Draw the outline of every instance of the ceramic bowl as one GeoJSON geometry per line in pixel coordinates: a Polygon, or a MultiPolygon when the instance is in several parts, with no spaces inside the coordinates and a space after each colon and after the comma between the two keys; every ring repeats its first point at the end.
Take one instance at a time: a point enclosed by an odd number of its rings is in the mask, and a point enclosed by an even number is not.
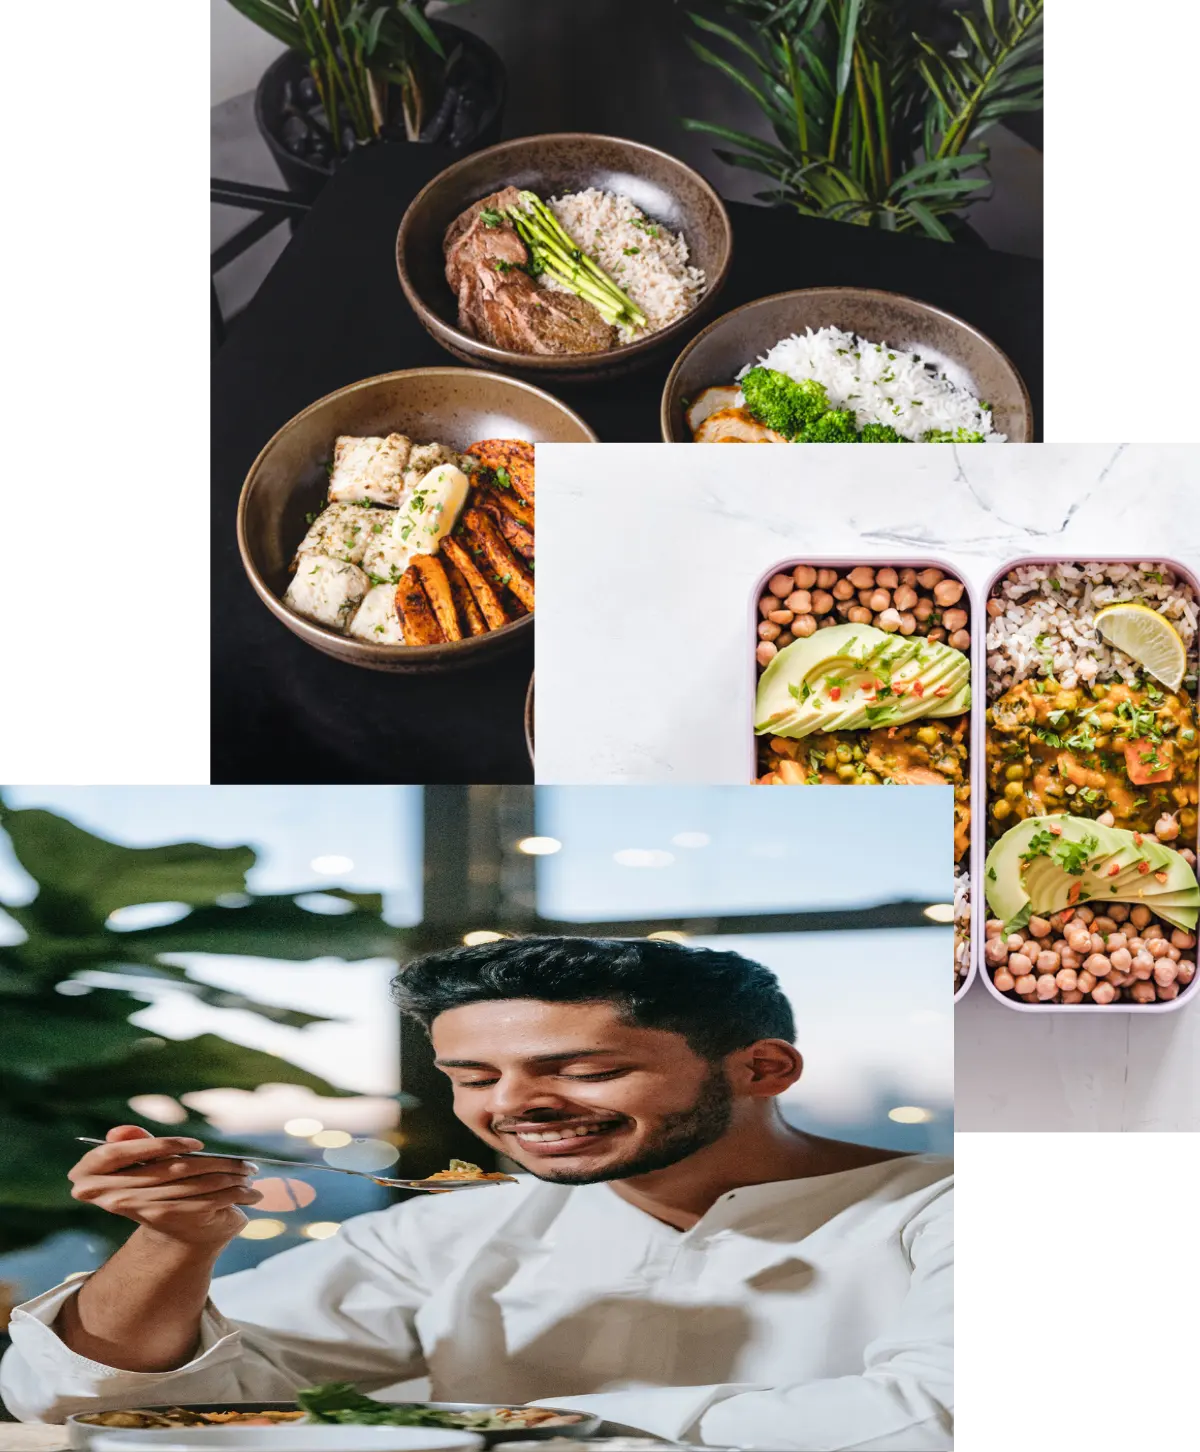
{"type": "Polygon", "coordinates": [[[374,436],[399,431],[421,442],[439,441],[462,450],[479,438],[508,437],[537,442],[595,442],[595,436],[579,416],[545,392],[525,382],[460,368],[422,368],[377,376],[342,388],[306,408],[278,431],[253,463],[242,488],[237,517],[238,546],[250,582],[265,606],[296,636],[328,655],[367,669],[413,674],[452,669],[497,656],[521,641],[534,622],[531,614],[496,630],[454,642],[422,646],[382,645],[345,636],[294,613],[282,600],[290,579],[289,564],[306,530],[306,515],[319,507],[327,487],[326,465],[338,435],[374,436]]]}
{"type": "Polygon", "coordinates": [[[727,277],[732,255],[732,230],[726,209],[713,188],[695,171],[662,151],[624,139],[577,133],[561,133],[515,139],[472,154],[443,171],[416,196],[404,214],[397,238],[397,268],[405,295],[427,331],[453,355],[476,366],[495,366],[533,376],[583,382],[625,374],[666,352],[711,309],[727,277]],[[543,198],[591,187],[626,195],[650,218],[683,235],[693,264],[706,272],[707,289],[692,312],[656,333],[600,354],[534,355],[505,350],[480,340],[459,328],[457,303],[444,274],[443,236],[454,219],[477,200],[509,184],[536,192],[543,198]]]}
{"type": "Polygon", "coordinates": [[[926,303],[893,293],[861,288],[831,287],[781,293],[754,301],[720,317],[696,336],[679,356],[668,377],[661,399],[661,433],[666,442],[692,442],[684,415],[685,403],[707,386],[732,383],[739,372],[768,351],[778,341],[807,329],[834,326],[896,347],[945,360],[976,396],[992,404],[995,429],[1015,443],[1033,440],[1033,419],[1028,391],[1012,363],[994,343],[962,319],[926,303]]]}

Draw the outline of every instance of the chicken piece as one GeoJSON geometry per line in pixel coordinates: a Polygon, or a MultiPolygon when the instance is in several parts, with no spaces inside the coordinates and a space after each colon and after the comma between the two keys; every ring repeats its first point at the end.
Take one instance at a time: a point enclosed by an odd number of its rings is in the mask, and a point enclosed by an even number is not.
{"type": "Polygon", "coordinates": [[[356,564],[361,564],[371,533],[371,529],[383,512],[356,504],[331,504],[322,511],[312,523],[298,548],[292,564],[293,571],[299,567],[301,557],[306,554],[319,554],[356,564]]]}
{"type": "Polygon", "coordinates": [[[462,640],[462,632],[450,583],[440,560],[430,554],[414,557],[412,567],[420,579],[446,641],[462,640]]]}
{"type": "Polygon", "coordinates": [[[398,506],[404,490],[404,475],[411,449],[411,440],[400,434],[390,434],[386,438],[341,436],[336,440],[332,468],[329,480],[329,498],[331,503],[360,503],[365,500],[389,506],[398,506]]]}
{"type": "Polygon", "coordinates": [[[413,567],[405,572],[395,592],[395,605],[401,624],[405,645],[416,646],[443,643],[444,637],[437,617],[423,589],[420,577],[413,567]]]}
{"type": "Polygon", "coordinates": [[[473,636],[481,635],[487,632],[488,626],[463,576],[457,567],[449,559],[443,559],[442,564],[447,576],[460,619],[465,622],[468,633],[473,636]]]}
{"type": "Polygon", "coordinates": [[[284,603],[297,613],[322,625],[344,632],[369,588],[368,576],[354,564],[323,555],[309,554],[301,558],[300,565],[284,596],[284,603]]]}
{"type": "Polygon", "coordinates": [[[497,593],[477,565],[466,545],[458,536],[451,536],[442,542],[441,552],[458,569],[481,612],[489,629],[498,629],[508,622],[508,617],[497,593]]]}
{"type": "Polygon", "coordinates": [[[348,631],[349,635],[375,644],[403,645],[405,641],[395,602],[396,590],[393,584],[385,583],[373,586],[367,593],[352,620],[348,631]]]}
{"type": "Polygon", "coordinates": [[[741,390],[735,385],[710,386],[702,390],[688,408],[685,416],[687,425],[694,433],[707,418],[717,411],[736,407],[741,390]]]}
{"type": "Polygon", "coordinates": [[[476,458],[481,465],[493,471],[495,487],[502,491],[510,486],[523,503],[532,507],[534,503],[534,475],[535,453],[533,444],[522,440],[490,439],[474,443],[467,449],[467,455],[476,458]]]}
{"type": "Polygon", "coordinates": [[[511,591],[526,609],[532,611],[534,607],[534,580],[509,548],[491,516],[478,509],[470,508],[464,512],[463,521],[470,537],[483,549],[484,557],[495,573],[500,584],[511,591]]]}
{"type": "Polygon", "coordinates": [[[745,408],[731,407],[719,409],[707,416],[694,433],[694,443],[787,443],[786,438],[757,421],[745,408]]]}

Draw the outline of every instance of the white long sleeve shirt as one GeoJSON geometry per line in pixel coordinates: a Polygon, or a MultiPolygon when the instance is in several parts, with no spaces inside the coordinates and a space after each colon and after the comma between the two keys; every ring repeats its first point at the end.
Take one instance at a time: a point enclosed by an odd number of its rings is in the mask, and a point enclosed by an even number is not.
{"type": "Polygon", "coordinates": [[[75,1280],[16,1309],[0,1381],[6,1405],[23,1420],[61,1420],[69,1414],[142,1404],[287,1399],[307,1384],[346,1379],[367,1392],[428,1375],[435,1399],[517,1404],[536,1400],[590,1412],[662,1437],[783,1452],[941,1452],[952,1447],[952,1198],[949,1160],[917,1155],[837,1174],[750,1186],[722,1195],[693,1228],[682,1233],[629,1205],[604,1184],[572,1188],[528,1180],[496,1190],[417,1200],[347,1221],[337,1237],[277,1254],[253,1269],[215,1280],[194,1359],[174,1371],[140,1374],[99,1365],[68,1350],[51,1327],[75,1280]]]}

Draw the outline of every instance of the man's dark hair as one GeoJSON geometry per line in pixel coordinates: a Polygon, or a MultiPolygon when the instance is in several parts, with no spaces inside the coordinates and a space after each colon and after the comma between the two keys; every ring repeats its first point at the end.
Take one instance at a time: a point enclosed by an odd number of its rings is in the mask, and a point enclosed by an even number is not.
{"type": "Polygon", "coordinates": [[[713,1062],[758,1040],[772,1038],[795,1041],[793,1012],[772,971],[734,952],[690,947],[667,941],[533,936],[456,948],[419,957],[401,971],[392,986],[399,1007],[428,1028],[441,1012],[473,1003],[517,998],[561,1003],[612,1002],[632,1025],[679,1033],[696,1053],[713,1062]]]}

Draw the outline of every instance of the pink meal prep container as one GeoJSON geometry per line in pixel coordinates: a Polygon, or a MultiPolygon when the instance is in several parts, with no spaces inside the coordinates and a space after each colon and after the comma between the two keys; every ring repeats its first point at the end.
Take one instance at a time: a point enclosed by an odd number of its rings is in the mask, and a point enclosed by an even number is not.
{"type": "MultiPolygon", "coordinates": [[[[961,569],[937,557],[896,557],[865,552],[851,557],[835,557],[812,555],[794,555],[774,565],[758,578],[749,602],[749,634],[754,645],[758,642],[757,627],[760,619],[758,605],[771,578],[778,574],[789,574],[797,565],[806,564],[818,569],[849,570],[861,565],[878,568],[917,569],[936,568],[963,584],[965,597],[971,613],[972,653],[983,636],[976,635],[980,609],[972,587],[961,569]]],[[[976,795],[975,761],[972,754],[968,779],[971,787],[972,821],[972,839],[968,858],[971,888],[970,950],[967,972],[954,996],[957,1003],[972,986],[982,954],[983,919],[976,901],[978,873],[982,865],[982,855],[977,855],[974,806],[976,795]]],[[[757,738],[753,729],[758,673],[753,646],[748,654],[749,704],[747,780],[757,782],[757,738]]],[[[981,740],[982,707],[977,706],[982,675],[977,659],[972,660],[972,704],[969,726],[972,753],[977,739],[981,740]]]]}
{"type": "MultiPolygon", "coordinates": [[[[1092,563],[1137,565],[1144,562],[1122,555],[1088,554],[1068,559],[1028,556],[1009,561],[991,575],[981,597],[981,607],[973,617],[974,655],[972,742],[972,803],[978,803],[980,831],[972,836],[972,885],[978,884],[978,902],[972,903],[972,952],[978,972],[988,991],[1008,1008],[1023,1013],[1038,1015],[1053,1012],[1070,1015],[1129,1012],[1141,1015],[1176,1011],[1198,996],[1199,976],[1174,1000],[1141,1005],[1124,1000],[1106,1006],[1088,1001],[1081,1004],[1029,1004],[1014,1000],[997,990],[983,961],[984,927],[988,913],[983,872],[986,855],[988,804],[986,785],[986,676],[987,603],[998,583],[1010,572],[1023,565],[1055,566],[1092,563]]],[[[1150,559],[1171,569],[1200,596],[1200,580],[1192,570],[1168,556],[1155,554],[1150,559]]]]}

